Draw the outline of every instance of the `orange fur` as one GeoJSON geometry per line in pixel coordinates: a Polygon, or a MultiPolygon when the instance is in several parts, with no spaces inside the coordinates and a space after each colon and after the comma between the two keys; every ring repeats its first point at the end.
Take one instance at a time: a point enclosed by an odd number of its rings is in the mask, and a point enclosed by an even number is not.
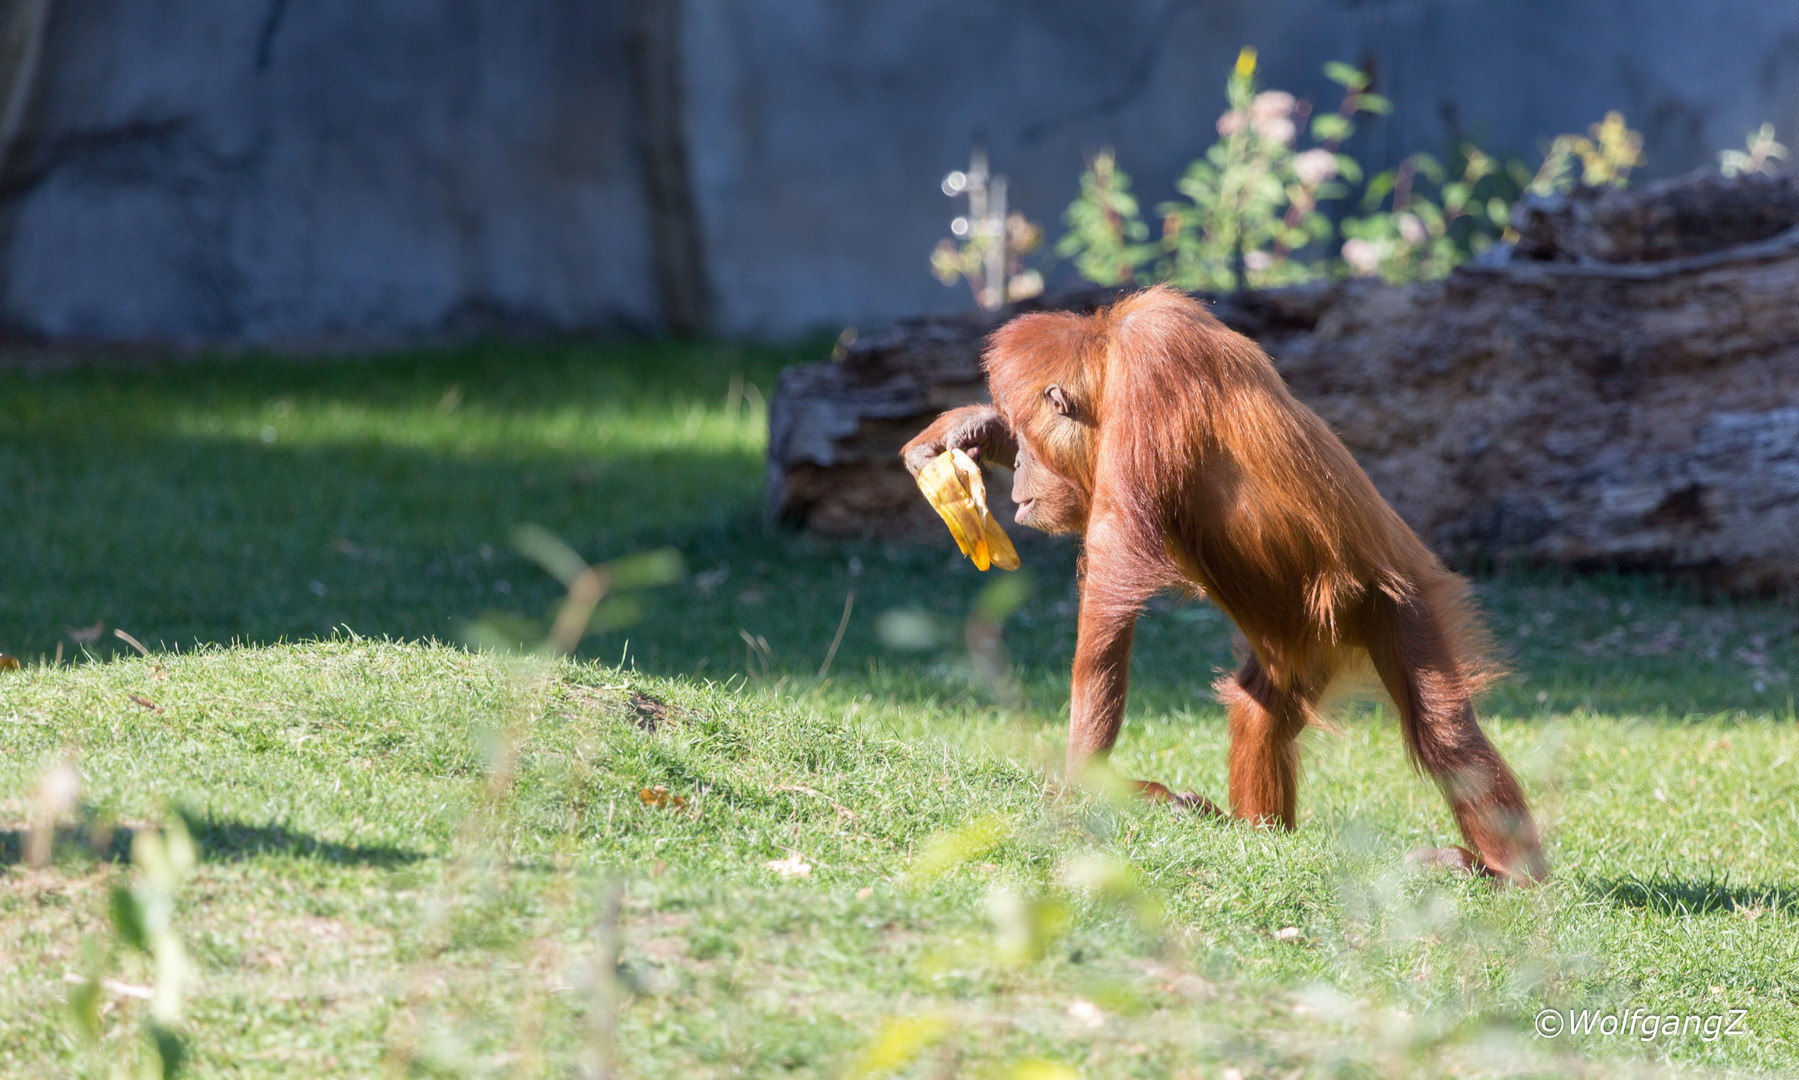
{"type": "Polygon", "coordinates": [[[1158,286],[1124,298],[1094,315],[1034,314],[1012,320],[993,335],[984,360],[994,406],[955,410],[907,445],[908,465],[978,427],[992,459],[1038,465],[1034,527],[1083,533],[1082,598],[1071,695],[1070,770],[1113,746],[1123,716],[1133,624],[1144,601],[1160,590],[1181,587],[1208,595],[1241,629],[1253,655],[1218,689],[1231,714],[1230,793],[1233,814],[1254,822],[1294,827],[1299,763],[1296,740],[1337,674],[1352,666],[1371,666],[1398,709],[1409,755],[1436,780],[1488,872],[1528,882],[1545,872],[1529,810],[1514,776],[1478,727],[1471,700],[1496,673],[1463,581],[1446,569],[1394,512],[1325,423],[1291,395],[1263,350],[1225,327],[1190,296],[1158,286]],[[1068,416],[1045,404],[1049,388],[1058,387],[1074,407],[1068,416]]]}

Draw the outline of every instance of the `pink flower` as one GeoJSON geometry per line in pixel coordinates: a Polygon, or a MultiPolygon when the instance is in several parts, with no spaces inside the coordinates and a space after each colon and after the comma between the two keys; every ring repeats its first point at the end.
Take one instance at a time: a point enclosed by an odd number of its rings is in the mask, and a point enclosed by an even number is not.
{"type": "Polygon", "coordinates": [[[1336,175],[1337,165],[1334,154],[1327,150],[1320,148],[1298,153],[1293,160],[1293,167],[1302,184],[1312,187],[1318,186],[1336,175]]]}
{"type": "Polygon", "coordinates": [[[1375,274],[1379,270],[1380,256],[1378,248],[1372,242],[1359,238],[1347,240],[1342,246],[1341,251],[1342,257],[1353,273],[1359,276],[1367,276],[1375,274]]]}
{"type": "Polygon", "coordinates": [[[1296,128],[1291,120],[1283,116],[1252,119],[1252,126],[1257,135],[1268,141],[1285,145],[1292,142],[1296,134],[1296,128]]]}
{"type": "Polygon", "coordinates": [[[1250,109],[1253,118],[1257,120],[1282,119],[1290,117],[1296,104],[1296,100],[1292,94],[1283,91],[1269,90],[1256,95],[1252,101],[1250,109]]]}

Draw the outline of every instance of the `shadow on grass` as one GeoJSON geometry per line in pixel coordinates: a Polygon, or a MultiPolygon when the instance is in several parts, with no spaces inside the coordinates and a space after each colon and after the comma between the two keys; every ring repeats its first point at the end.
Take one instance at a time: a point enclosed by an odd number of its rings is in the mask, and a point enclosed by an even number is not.
{"type": "MultiPolygon", "coordinates": [[[[198,847],[201,861],[220,862],[242,861],[267,856],[286,857],[339,865],[390,868],[418,862],[426,857],[423,853],[386,845],[358,845],[328,841],[278,825],[259,825],[212,817],[189,817],[188,828],[198,847]]],[[[84,861],[129,862],[133,833],[146,825],[134,823],[107,824],[96,822],[58,826],[54,840],[54,860],[59,864],[84,861]]],[[[29,841],[29,829],[14,825],[0,828],[0,867],[21,864],[29,841]]]]}
{"type": "Polygon", "coordinates": [[[1727,881],[1692,881],[1675,878],[1646,880],[1634,877],[1597,879],[1587,886],[1591,896],[1615,907],[1643,910],[1662,915],[1679,916],[1740,912],[1754,916],[1765,912],[1778,917],[1799,913],[1799,886],[1789,884],[1767,885],[1732,885],[1727,881]]]}
{"type": "MultiPolygon", "coordinates": [[[[622,343],[534,348],[487,346],[384,358],[298,362],[257,360],[75,371],[37,377],[0,372],[0,549],[8,553],[8,573],[0,578],[0,649],[25,658],[83,655],[67,630],[105,623],[159,649],[328,636],[337,626],[411,639],[454,639],[458,624],[496,606],[540,616],[558,592],[537,567],[511,556],[506,537],[521,521],[542,524],[596,560],[658,545],[658,536],[715,527],[759,505],[763,463],[739,423],[782,365],[808,352],[622,343]]],[[[121,647],[105,632],[89,651],[106,660],[121,647]]]]}

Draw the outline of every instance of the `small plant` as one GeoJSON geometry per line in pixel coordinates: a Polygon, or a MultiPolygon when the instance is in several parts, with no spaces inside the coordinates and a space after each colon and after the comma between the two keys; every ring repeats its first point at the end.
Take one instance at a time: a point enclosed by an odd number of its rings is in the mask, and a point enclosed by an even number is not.
{"type": "Polygon", "coordinates": [[[951,230],[956,239],[941,239],[931,256],[932,272],[948,287],[965,280],[980,307],[991,310],[1007,302],[1037,296],[1044,286],[1040,271],[1025,267],[1024,258],[1036,252],[1042,244],[1044,230],[1020,213],[1006,211],[1007,183],[1005,176],[990,176],[985,151],[976,147],[968,171],[955,170],[945,177],[941,186],[946,195],[968,197],[970,212],[951,221],[951,230]]]}
{"type": "Polygon", "coordinates": [[[1364,217],[1344,219],[1340,229],[1346,239],[1340,250],[1346,269],[1353,276],[1380,276],[1392,282],[1439,279],[1465,259],[1479,254],[1506,234],[1512,205],[1531,178],[1526,167],[1515,159],[1503,165],[1471,142],[1462,142],[1446,167],[1429,154],[1414,154],[1395,169],[1381,172],[1368,180],[1362,201],[1364,217]]]}
{"type": "Polygon", "coordinates": [[[1352,117],[1361,112],[1385,114],[1392,108],[1384,97],[1368,92],[1369,76],[1345,63],[1327,64],[1326,74],[1346,88],[1338,111],[1313,118],[1309,131],[1316,145],[1304,151],[1295,150],[1300,129],[1310,112],[1310,103],[1280,90],[1256,91],[1256,50],[1243,48],[1227,85],[1228,110],[1216,122],[1221,140],[1191,165],[1176,187],[1189,201],[1162,205],[1164,262],[1158,267],[1158,277],[1188,289],[1231,289],[1295,284],[1319,276],[1320,267],[1291,258],[1296,251],[1329,239],[1333,230],[1329,218],[1318,209],[1319,201],[1347,194],[1338,177],[1354,182],[1362,177],[1358,163],[1337,149],[1355,131],[1352,117]]]}
{"type": "Polygon", "coordinates": [[[1775,162],[1787,159],[1788,148],[1776,140],[1775,127],[1770,123],[1763,123],[1760,128],[1747,136],[1744,150],[1728,150],[1720,153],[1720,171],[1727,177],[1759,173],[1773,175],[1778,170],[1775,162]]]}
{"type": "Polygon", "coordinates": [[[1591,125],[1587,136],[1566,134],[1555,137],[1542,165],[1526,189],[1532,194],[1545,195],[1569,191],[1575,187],[1627,187],[1629,172],[1645,163],[1642,134],[1628,127],[1621,113],[1615,110],[1607,113],[1601,122],[1591,125]]]}
{"type": "MultiPolygon", "coordinates": [[[[1245,46],[1226,85],[1229,107],[1216,121],[1219,138],[1176,184],[1186,201],[1163,203],[1161,243],[1151,243],[1128,178],[1109,149],[1093,157],[1081,179],[1081,193],[1063,216],[1069,230],[1056,245],[1058,254],[1072,256],[1083,278],[1102,285],[1128,285],[1145,276],[1186,289],[1219,291],[1292,285],[1345,271],[1352,276],[1380,276],[1393,283],[1436,280],[1510,234],[1511,205],[1527,191],[1546,195],[1579,187],[1626,186],[1631,171],[1643,164],[1643,138],[1614,110],[1583,135],[1557,136],[1535,175],[1516,159],[1502,163],[1470,140],[1459,143],[1444,162],[1427,153],[1413,154],[1397,167],[1363,180],[1360,165],[1339,148],[1355,132],[1355,116],[1389,114],[1391,102],[1372,91],[1368,73],[1336,61],[1323,70],[1346,91],[1337,110],[1311,118],[1311,103],[1283,91],[1256,88],[1257,51],[1245,46]],[[1325,200],[1345,198],[1355,184],[1362,184],[1361,215],[1341,221],[1341,264],[1328,257],[1329,243],[1340,230],[1320,207],[1325,200]],[[1298,149],[1302,129],[1315,145],[1298,149]]],[[[1769,171],[1786,153],[1766,124],[1742,150],[1725,153],[1724,171],[1769,171]]],[[[943,248],[946,267],[955,251],[943,248]]]]}
{"type": "MultiPolygon", "coordinates": [[[[946,877],[964,875],[1006,848],[1029,852],[1033,872],[989,886],[983,899],[988,933],[929,950],[919,960],[915,976],[926,986],[959,969],[979,967],[1011,983],[1031,980],[1041,996],[1071,999],[1062,1014],[1069,1028],[1090,1033],[1106,1026],[1106,1011],[1087,994],[1120,1011],[1136,1011],[1141,1003],[1128,988],[1083,975],[1080,946],[1069,940],[1085,925],[1120,916],[1135,929],[1135,951],[1164,977],[1181,978],[1166,899],[1138,866],[1099,836],[1111,832],[1110,817],[1134,798],[1128,784],[1102,765],[1087,777],[1099,797],[1051,827],[1022,828],[998,815],[983,816],[930,838],[907,874],[911,887],[921,890],[946,877]],[[1067,855],[1067,844],[1078,836],[1079,851],[1067,855]]],[[[892,1075],[936,1048],[942,1075],[959,1075],[960,1044],[986,1038],[984,1018],[938,1011],[888,1015],[849,1071],[853,1078],[892,1075]]],[[[1033,1050],[1001,1062],[1000,1077],[1074,1079],[1082,1074],[1033,1050]]]]}
{"type": "Polygon", "coordinates": [[[1065,211],[1063,219],[1069,230],[1056,244],[1056,254],[1071,258],[1085,279],[1106,286],[1130,284],[1135,280],[1137,268],[1155,258],[1156,246],[1144,242],[1150,234],[1135,199],[1130,193],[1130,176],[1117,168],[1113,151],[1108,148],[1093,156],[1081,178],[1081,194],[1065,211]]]}
{"type": "MultiPolygon", "coordinates": [[[[135,832],[131,844],[134,881],[114,886],[109,897],[113,933],[109,941],[89,940],[84,948],[86,973],[71,983],[68,1002],[77,1030],[95,1055],[103,1053],[106,1019],[115,1004],[147,1000],[150,1013],[143,1027],[144,1040],[124,1061],[114,1060],[112,1076],[173,1079],[180,1071],[188,1053],[178,1032],[184,996],[196,973],[173,923],[178,894],[197,862],[197,849],[183,820],[177,815],[162,830],[144,829],[135,832]],[[141,985],[144,974],[150,975],[150,986],[141,985]]],[[[122,1007],[117,1015],[130,1016],[129,1007],[122,1007]]]]}
{"type": "Polygon", "coordinates": [[[610,562],[591,566],[558,537],[537,525],[526,523],[513,529],[513,547],[558,580],[568,591],[547,631],[539,621],[503,613],[491,613],[463,627],[463,639],[470,645],[503,653],[534,652],[553,657],[569,656],[590,633],[630,626],[644,614],[639,591],[675,582],[687,572],[679,552],[671,547],[625,556],[610,562]]]}
{"type": "Polygon", "coordinates": [[[1370,177],[1361,203],[1365,216],[1343,220],[1341,254],[1347,271],[1354,276],[1380,276],[1393,283],[1436,280],[1501,239],[1511,238],[1509,223],[1512,204],[1525,192],[1542,195],[1569,191],[1577,187],[1627,186],[1630,170],[1643,164],[1642,135],[1628,127],[1620,113],[1614,111],[1589,128],[1589,136],[1561,135],[1554,139],[1541,167],[1533,177],[1517,159],[1502,165],[1471,142],[1462,142],[1446,167],[1429,154],[1413,154],[1396,168],[1370,177]]]}

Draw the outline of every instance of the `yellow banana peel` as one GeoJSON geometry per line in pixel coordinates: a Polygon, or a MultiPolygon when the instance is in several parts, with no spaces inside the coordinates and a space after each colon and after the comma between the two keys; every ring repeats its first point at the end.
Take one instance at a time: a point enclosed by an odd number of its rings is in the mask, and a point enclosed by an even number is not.
{"type": "Polygon", "coordinates": [[[993,564],[1005,570],[1017,570],[1021,561],[1009,537],[988,510],[982,473],[976,463],[961,449],[952,449],[937,457],[918,474],[917,482],[926,498],[943,519],[963,552],[984,572],[993,564]]]}

